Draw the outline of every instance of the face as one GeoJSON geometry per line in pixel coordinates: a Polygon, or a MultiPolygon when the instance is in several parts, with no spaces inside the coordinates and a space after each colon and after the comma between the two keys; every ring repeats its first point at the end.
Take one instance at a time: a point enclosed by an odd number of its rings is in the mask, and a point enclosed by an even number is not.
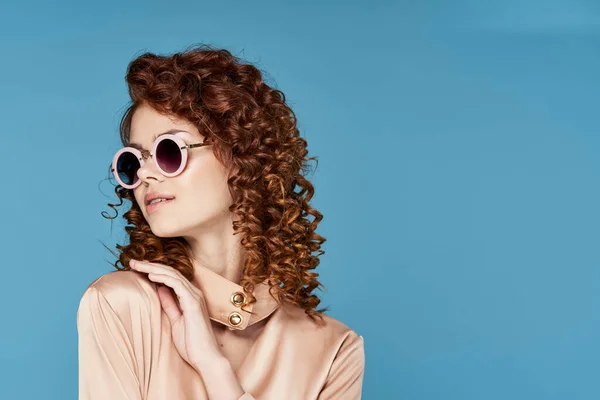
{"type": "MultiPolygon", "coordinates": [[[[211,146],[188,148],[188,157],[186,166],[180,174],[174,177],[166,177],[160,173],[151,157],[147,157],[138,172],[141,184],[134,189],[134,196],[154,234],[159,237],[193,236],[205,230],[214,229],[214,226],[225,222],[230,223],[231,213],[228,209],[232,202],[227,183],[227,171],[214,155],[211,146]],[[144,199],[145,195],[151,192],[156,192],[174,197],[172,201],[162,204],[150,213],[144,199]]],[[[185,131],[177,134],[187,145],[202,142],[204,137],[193,124],[174,116],[162,115],[149,106],[143,105],[136,110],[132,118],[130,133],[130,143],[139,144],[145,150],[152,151],[155,135],[174,129],[185,131]]]]}

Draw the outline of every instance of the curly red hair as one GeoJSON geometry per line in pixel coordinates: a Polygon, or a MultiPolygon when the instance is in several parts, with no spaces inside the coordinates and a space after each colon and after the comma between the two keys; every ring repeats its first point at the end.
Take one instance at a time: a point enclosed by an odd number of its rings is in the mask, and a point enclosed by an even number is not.
{"type": "MultiPolygon", "coordinates": [[[[320,274],[310,271],[318,267],[321,245],[327,240],[314,231],[324,216],[308,204],[314,194],[314,187],[304,176],[310,160],[318,160],[314,157],[307,158],[307,141],[299,136],[294,112],[286,103],[284,93],[267,85],[258,69],[234,56],[228,50],[199,45],[169,56],[145,53],[130,62],[127,69],[126,80],[131,101],[120,122],[120,136],[124,147],[129,143],[131,119],[137,108],[145,103],[159,112],[184,118],[194,124],[210,144],[215,156],[230,171],[227,180],[233,203],[229,209],[239,218],[233,224],[235,234],[244,233],[241,243],[248,252],[240,284],[248,296],[248,305],[257,301],[253,295],[254,286],[268,278],[270,291],[280,303],[285,301],[303,308],[313,321],[328,309],[314,310],[321,300],[311,291],[322,285],[317,279],[320,274]]],[[[194,279],[190,245],[182,237],[160,238],[154,235],[133,195],[133,191],[117,185],[114,190],[120,200],[119,204],[107,204],[116,211],[128,199],[133,205],[123,216],[130,225],[125,227],[130,239],[128,245],[115,245],[120,252],[114,266],[118,270],[128,270],[131,258],[168,265],[178,270],[189,280],[194,279]]]]}

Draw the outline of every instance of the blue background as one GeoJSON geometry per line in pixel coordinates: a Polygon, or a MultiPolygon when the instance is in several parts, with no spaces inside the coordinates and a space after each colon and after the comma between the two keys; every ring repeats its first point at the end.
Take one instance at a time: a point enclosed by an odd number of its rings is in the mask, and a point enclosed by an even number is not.
{"type": "Polygon", "coordinates": [[[503,1],[341,2],[170,2],[16,2],[0,5],[0,87],[2,192],[0,244],[3,257],[0,393],[2,399],[75,399],[77,395],[77,351],[76,312],[82,291],[95,278],[110,271],[113,257],[101,244],[125,243],[122,216],[112,225],[99,214],[117,200],[106,168],[119,145],[117,123],[128,101],[124,79],[127,63],[145,51],[172,53],[198,42],[224,47],[267,72],[267,82],[282,90],[298,116],[300,129],[319,165],[310,177],[317,188],[313,205],[325,215],[318,232],[327,238],[318,271],[326,288],[321,305],[365,338],[366,356],[364,399],[596,399],[600,398],[600,319],[599,224],[600,184],[599,137],[600,7],[598,1],[503,1]]]}

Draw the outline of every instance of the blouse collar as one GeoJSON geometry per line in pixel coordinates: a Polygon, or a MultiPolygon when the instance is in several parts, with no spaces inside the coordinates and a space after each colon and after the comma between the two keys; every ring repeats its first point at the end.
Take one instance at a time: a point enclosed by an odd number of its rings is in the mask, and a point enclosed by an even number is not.
{"type": "Polygon", "coordinates": [[[256,298],[256,302],[249,306],[245,307],[246,311],[241,309],[241,305],[247,301],[249,297],[243,292],[243,287],[227,279],[206,267],[196,265],[194,273],[194,281],[203,293],[207,306],[210,319],[226,326],[231,330],[243,330],[257,322],[261,321],[275,311],[279,306],[278,301],[270,295],[267,280],[255,285],[254,294],[256,298]]]}

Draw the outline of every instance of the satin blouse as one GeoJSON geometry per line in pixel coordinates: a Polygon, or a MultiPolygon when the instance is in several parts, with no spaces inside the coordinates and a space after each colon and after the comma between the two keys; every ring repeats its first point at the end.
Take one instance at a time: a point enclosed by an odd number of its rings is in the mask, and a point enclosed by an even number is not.
{"type": "MultiPolygon", "coordinates": [[[[245,393],[239,400],[353,400],[361,398],[365,362],[364,339],[346,325],[330,316],[323,314],[326,325],[322,326],[315,323],[304,313],[304,309],[287,303],[281,304],[269,294],[267,281],[255,286],[254,292],[257,302],[247,308],[253,315],[241,309],[239,305],[247,300],[242,287],[207,268],[199,267],[196,273],[199,278],[197,282],[204,295],[217,340],[225,357],[229,360],[245,393]]],[[[91,282],[82,295],[77,312],[79,377],[79,400],[209,400],[200,374],[180,356],[172,341],[170,321],[162,309],[155,284],[144,273],[129,270],[108,272],[91,282]]]]}

